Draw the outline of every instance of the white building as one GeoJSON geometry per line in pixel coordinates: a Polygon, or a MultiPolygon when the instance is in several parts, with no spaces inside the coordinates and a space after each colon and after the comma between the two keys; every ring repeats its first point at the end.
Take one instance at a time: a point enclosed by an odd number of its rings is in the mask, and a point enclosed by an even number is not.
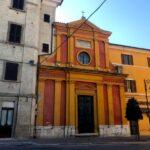
{"type": "Polygon", "coordinates": [[[55,13],[56,7],[62,3],[62,0],[0,0],[0,137],[30,137],[34,135],[35,110],[36,106],[36,84],[37,64],[38,54],[49,53],[51,49],[51,29],[52,23],[55,18],[55,13]]]}

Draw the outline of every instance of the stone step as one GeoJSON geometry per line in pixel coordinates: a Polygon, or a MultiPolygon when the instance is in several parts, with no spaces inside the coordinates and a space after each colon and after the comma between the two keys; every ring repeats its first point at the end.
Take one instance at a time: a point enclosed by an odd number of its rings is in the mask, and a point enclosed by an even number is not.
{"type": "Polygon", "coordinates": [[[75,134],[76,137],[85,137],[94,136],[98,136],[98,133],[82,133],[80,134],[75,134]]]}

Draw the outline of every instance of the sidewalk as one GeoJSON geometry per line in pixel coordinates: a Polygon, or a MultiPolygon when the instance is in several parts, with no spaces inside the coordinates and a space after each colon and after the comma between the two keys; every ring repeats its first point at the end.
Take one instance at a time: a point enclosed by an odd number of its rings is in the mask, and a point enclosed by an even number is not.
{"type": "Polygon", "coordinates": [[[76,137],[56,139],[32,139],[32,141],[40,144],[51,144],[49,143],[58,144],[86,144],[90,143],[95,144],[112,143],[125,143],[130,142],[128,143],[139,142],[150,142],[150,135],[148,138],[148,136],[146,137],[142,136],[138,142],[135,138],[136,137],[76,137]]]}
{"type": "Polygon", "coordinates": [[[148,143],[146,142],[150,143],[150,136],[141,136],[141,137],[140,141],[135,140],[135,137],[75,137],[63,138],[47,139],[15,139],[0,139],[0,145],[12,144],[13,145],[20,145],[24,144],[29,145],[58,145],[73,144],[71,145],[80,144],[101,144],[118,143],[148,143]]]}

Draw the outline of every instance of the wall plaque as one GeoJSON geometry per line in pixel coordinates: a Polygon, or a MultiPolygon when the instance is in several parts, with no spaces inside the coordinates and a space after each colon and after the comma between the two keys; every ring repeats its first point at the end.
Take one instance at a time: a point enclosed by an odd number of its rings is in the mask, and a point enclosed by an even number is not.
{"type": "Polygon", "coordinates": [[[80,40],[76,40],[76,45],[77,47],[88,48],[88,49],[92,48],[91,43],[90,41],[80,40]]]}

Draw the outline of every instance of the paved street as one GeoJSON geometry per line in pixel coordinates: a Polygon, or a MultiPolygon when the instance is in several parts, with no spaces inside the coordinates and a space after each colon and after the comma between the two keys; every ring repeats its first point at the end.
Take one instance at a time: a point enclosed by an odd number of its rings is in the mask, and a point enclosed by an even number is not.
{"type": "Polygon", "coordinates": [[[106,143],[104,144],[74,144],[76,145],[70,144],[66,145],[58,144],[43,145],[31,144],[25,144],[9,145],[10,144],[4,145],[0,145],[0,150],[26,150],[24,149],[29,150],[101,150],[99,149],[104,150],[149,150],[150,148],[150,143],[106,143]]]}
{"type": "Polygon", "coordinates": [[[137,141],[133,138],[69,138],[67,139],[38,139],[24,140],[8,139],[4,139],[0,140],[0,150],[44,150],[150,150],[150,142],[149,138],[141,138],[141,141],[137,141]]]}

